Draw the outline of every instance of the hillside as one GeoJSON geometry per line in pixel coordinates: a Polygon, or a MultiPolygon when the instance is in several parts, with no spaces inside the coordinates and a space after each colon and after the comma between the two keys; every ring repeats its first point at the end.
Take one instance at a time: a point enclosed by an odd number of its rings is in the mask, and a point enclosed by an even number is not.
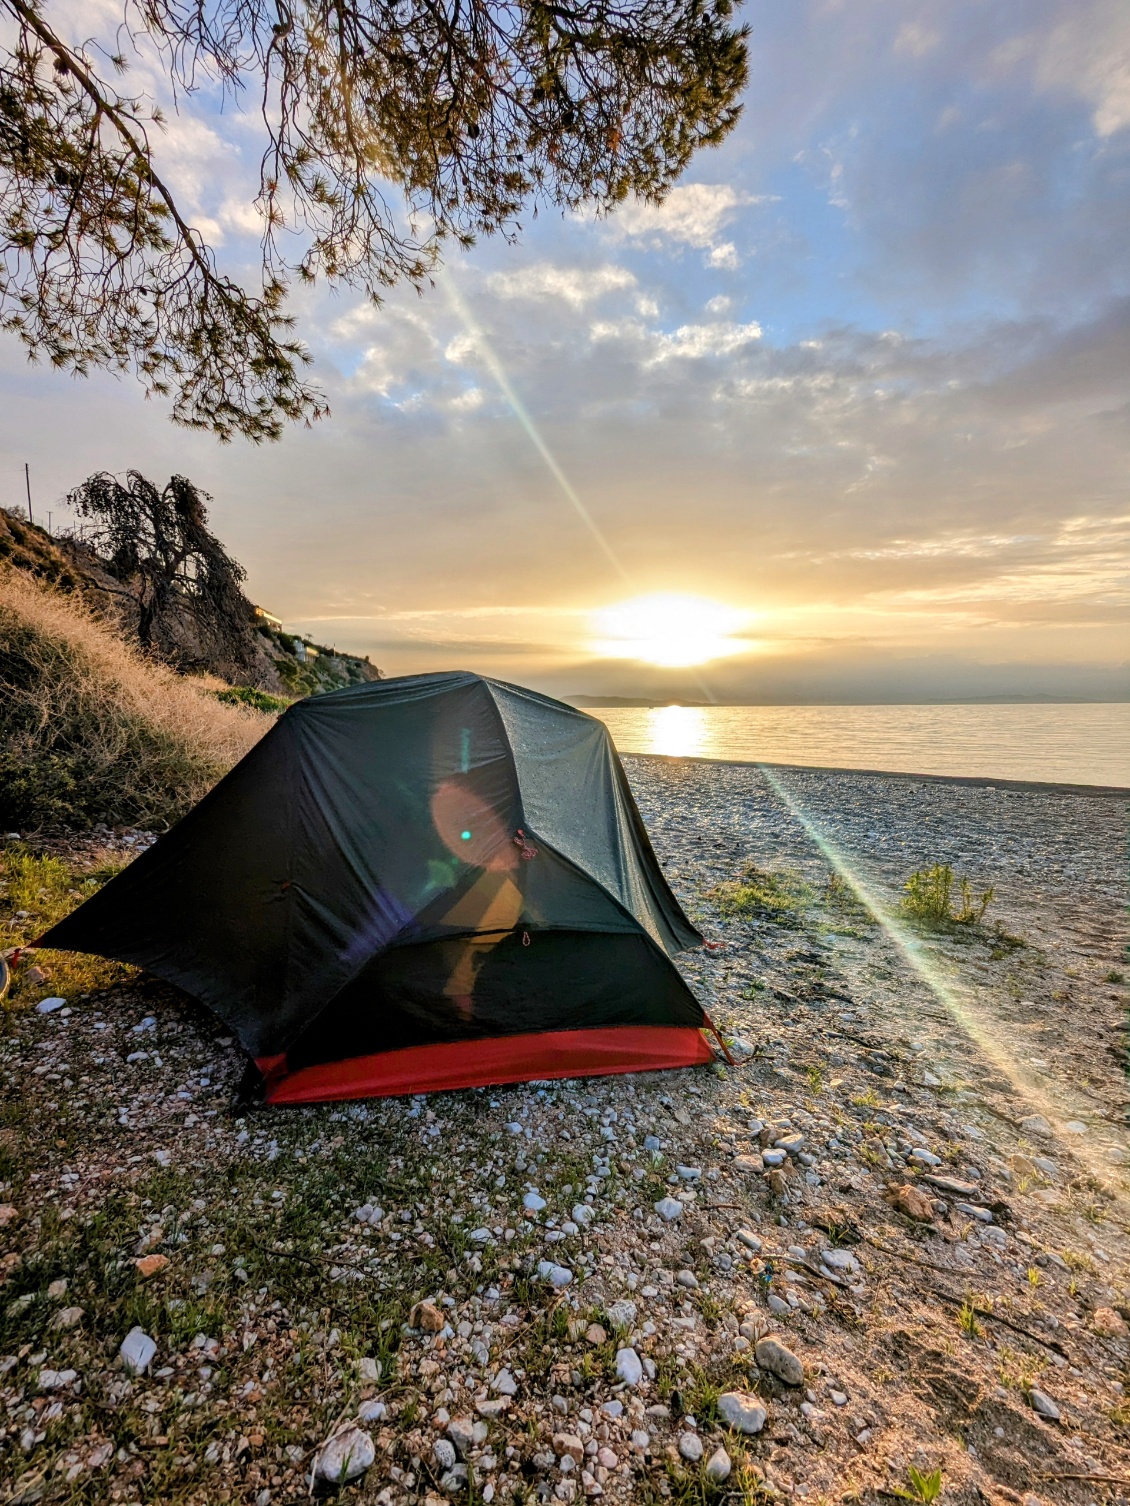
{"type": "MultiPolygon", "coordinates": [[[[250,671],[234,675],[228,666],[212,662],[187,614],[177,622],[177,656],[173,668],[209,673],[274,694],[292,697],[316,694],[380,678],[380,672],[369,660],[337,651],[285,632],[275,617],[261,612],[256,622],[254,662],[250,671]]],[[[45,584],[78,597],[86,609],[130,639],[137,638],[137,606],[97,553],[73,538],[51,536],[46,530],[0,507],[0,568],[5,563],[45,584]]]]}

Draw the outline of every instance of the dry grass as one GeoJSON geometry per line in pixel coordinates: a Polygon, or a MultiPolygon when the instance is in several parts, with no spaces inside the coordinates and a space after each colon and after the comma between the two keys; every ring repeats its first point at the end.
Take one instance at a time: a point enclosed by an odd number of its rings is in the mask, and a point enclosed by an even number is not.
{"type": "Polygon", "coordinates": [[[272,718],[245,707],[220,703],[214,693],[220,682],[185,678],[150,660],[74,601],[10,570],[0,570],[0,824],[23,829],[89,825],[100,820],[112,825],[156,825],[176,819],[195,803],[270,727],[272,718]]]}

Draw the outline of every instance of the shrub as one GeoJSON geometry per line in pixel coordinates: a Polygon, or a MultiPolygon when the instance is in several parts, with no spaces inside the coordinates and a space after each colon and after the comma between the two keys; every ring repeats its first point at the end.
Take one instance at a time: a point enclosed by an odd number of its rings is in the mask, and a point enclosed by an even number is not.
{"type": "Polygon", "coordinates": [[[972,925],[980,923],[988,906],[994,898],[994,891],[991,887],[975,897],[967,878],[957,880],[950,865],[936,864],[913,872],[904,886],[903,911],[916,920],[933,925],[957,924],[972,925]]]}
{"type": "Polygon", "coordinates": [[[27,830],[87,827],[97,824],[152,826],[171,822],[187,811],[271,726],[267,717],[246,707],[220,704],[204,682],[185,679],[148,659],[77,603],[8,568],[0,571],[0,826],[27,830]]]}
{"type": "Polygon", "coordinates": [[[278,714],[286,710],[292,702],[288,698],[275,695],[257,688],[244,686],[235,686],[214,692],[218,701],[225,704],[242,705],[263,713],[278,714]]]}

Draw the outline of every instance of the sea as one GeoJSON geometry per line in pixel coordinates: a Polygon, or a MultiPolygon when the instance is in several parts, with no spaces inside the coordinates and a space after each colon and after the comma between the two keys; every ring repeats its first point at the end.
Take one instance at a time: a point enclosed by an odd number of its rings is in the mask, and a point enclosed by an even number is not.
{"type": "Polygon", "coordinates": [[[1074,704],[1025,704],[726,706],[666,706],[649,709],[586,707],[606,723],[620,752],[775,764],[1130,788],[1130,703],[1074,704]]]}

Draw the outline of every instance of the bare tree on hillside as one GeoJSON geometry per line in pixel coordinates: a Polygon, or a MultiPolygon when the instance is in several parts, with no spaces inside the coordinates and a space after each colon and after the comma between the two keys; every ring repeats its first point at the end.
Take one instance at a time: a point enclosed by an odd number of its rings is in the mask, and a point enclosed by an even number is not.
{"type": "Polygon", "coordinates": [[[245,573],[207,526],[207,503],[212,499],[183,476],[173,476],[161,491],[137,471],[130,470],[124,483],[110,473],[96,473],[68,495],[68,503],[84,523],[82,538],[95,551],[136,611],[136,633],[142,646],[162,658],[186,667],[207,667],[228,675],[253,668],[257,659],[254,608],[242,590],[245,573]]]}
{"type": "Polygon", "coordinates": [[[302,371],[307,358],[283,306],[290,278],[361,288],[373,301],[401,279],[422,288],[446,239],[469,246],[477,235],[514,234],[524,205],[607,211],[631,195],[659,203],[699,147],[718,143],[736,123],[747,70],[745,30],[732,22],[733,0],[125,0],[121,37],[134,37],[163,65],[168,85],[179,101],[216,84],[235,97],[250,87],[262,114],[266,138],[256,205],[264,223],[262,288],[250,293],[220,270],[215,254],[159,172],[154,147],[161,113],[114,82],[127,67],[119,39],[74,43],[50,0],[0,0],[12,24],[0,45],[0,324],[55,366],[83,374],[97,367],[135,371],[150,393],[172,395],[174,421],[227,437],[277,438],[287,420],[315,418],[326,408],[302,371]]]}

